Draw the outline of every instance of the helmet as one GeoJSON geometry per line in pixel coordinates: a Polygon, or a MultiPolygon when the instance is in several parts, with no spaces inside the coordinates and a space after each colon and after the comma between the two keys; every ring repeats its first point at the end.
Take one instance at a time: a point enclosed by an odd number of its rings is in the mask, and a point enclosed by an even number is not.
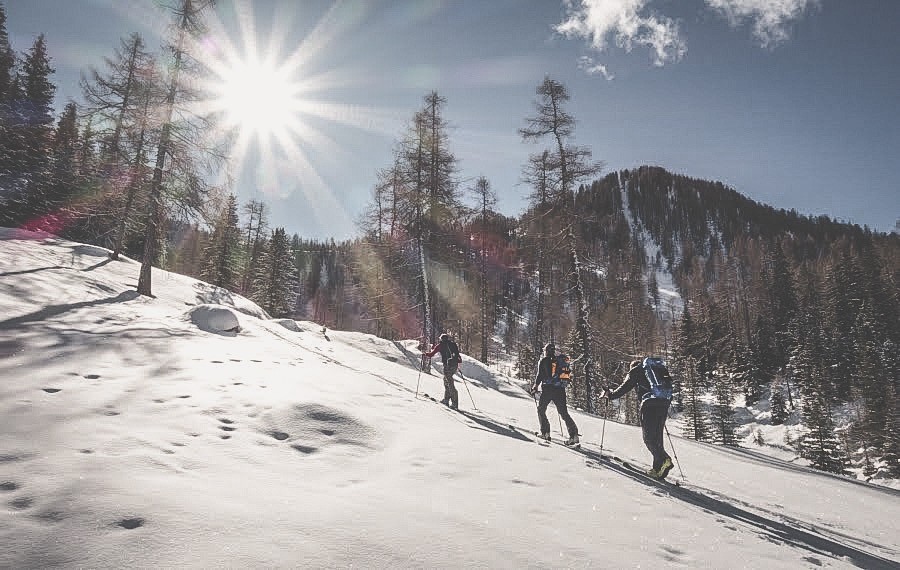
{"type": "Polygon", "coordinates": [[[446,333],[442,333],[439,337],[439,340],[442,341],[447,341],[451,339],[450,335],[446,333]]]}
{"type": "Polygon", "coordinates": [[[544,353],[547,355],[554,355],[555,353],[555,344],[551,342],[548,342],[544,347],[544,353]]]}
{"type": "Polygon", "coordinates": [[[633,369],[641,365],[642,361],[640,360],[632,360],[630,364],[630,369],[633,369]]]}

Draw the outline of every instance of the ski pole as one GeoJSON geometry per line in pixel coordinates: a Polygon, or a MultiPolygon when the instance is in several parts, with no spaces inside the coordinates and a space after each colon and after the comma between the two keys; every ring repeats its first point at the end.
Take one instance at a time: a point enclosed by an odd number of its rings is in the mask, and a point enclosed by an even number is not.
{"type": "Polygon", "coordinates": [[[473,408],[477,411],[478,411],[477,405],[476,405],[469,389],[468,384],[465,378],[459,369],[457,369],[457,372],[462,379],[466,388],[467,391],[473,404],[473,408]]]}
{"type": "Polygon", "coordinates": [[[664,425],[665,430],[668,437],[673,454],[681,476],[682,480],[686,479],[677,456],[671,436],[667,427],[664,425]]]}
{"type": "Polygon", "coordinates": [[[420,368],[418,374],[417,381],[417,385],[415,395],[416,400],[418,398],[418,394],[420,383],[422,371],[424,367],[425,357],[423,353],[422,358],[420,365],[420,368]]]}
{"type": "Polygon", "coordinates": [[[602,426],[600,448],[600,459],[602,460],[603,449],[604,445],[605,431],[606,422],[608,414],[610,401],[608,397],[607,399],[606,408],[604,414],[602,426]]]}

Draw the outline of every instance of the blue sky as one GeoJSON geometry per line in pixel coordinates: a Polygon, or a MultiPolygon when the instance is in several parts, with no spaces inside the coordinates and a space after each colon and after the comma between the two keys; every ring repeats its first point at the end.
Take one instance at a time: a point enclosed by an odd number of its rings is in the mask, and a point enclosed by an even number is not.
{"type": "MultiPolygon", "coordinates": [[[[474,177],[486,176],[499,196],[498,209],[511,216],[523,211],[528,190],[520,181],[521,166],[537,147],[521,142],[516,131],[531,113],[535,88],[547,74],[566,85],[571,95],[569,109],[577,118],[576,143],[589,146],[608,172],[652,163],[692,177],[721,181],[755,200],[806,214],[821,214],[890,232],[900,216],[900,33],[900,2],[889,0],[587,0],[465,0],[328,2],[315,0],[242,2],[220,0],[216,13],[223,35],[216,41],[236,59],[245,58],[249,38],[257,37],[256,52],[281,64],[292,55],[303,64],[290,67],[290,78],[303,87],[304,106],[290,125],[291,144],[284,146],[269,138],[268,155],[251,143],[234,169],[238,199],[263,198],[271,206],[270,223],[306,237],[343,239],[357,234],[354,222],[370,197],[378,169],[390,166],[392,147],[427,92],[435,89],[446,98],[451,148],[459,160],[461,188],[471,188],[474,177]]],[[[15,50],[26,51],[37,33],[45,33],[56,70],[57,106],[79,97],[78,73],[110,56],[120,37],[139,30],[153,49],[160,44],[166,20],[153,0],[6,0],[7,26],[15,50]]]]}

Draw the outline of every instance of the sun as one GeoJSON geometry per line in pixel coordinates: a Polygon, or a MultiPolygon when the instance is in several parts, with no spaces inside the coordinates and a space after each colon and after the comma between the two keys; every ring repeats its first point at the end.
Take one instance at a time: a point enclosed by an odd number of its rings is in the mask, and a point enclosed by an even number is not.
{"type": "Polygon", "coordinates": [[[255,135],[262,139],[275,135],[296,117],[301,105],[298,95],[300,88],[299,82],[293,78],[287,69],[253,58],[231,61],[221,72],[216,89],[216,105],[222,112],[225,129],[237,129],[242,137],[255,135]]]}

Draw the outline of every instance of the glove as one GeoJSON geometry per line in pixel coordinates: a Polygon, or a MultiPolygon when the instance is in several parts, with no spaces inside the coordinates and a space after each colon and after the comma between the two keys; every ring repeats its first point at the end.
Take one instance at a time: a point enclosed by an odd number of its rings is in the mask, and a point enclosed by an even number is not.
{"type": "Polygon", "coordinates": [[[608,388],[604,387],[601,393],[600,397],[610,399],[610,392],[608,388]]]}

